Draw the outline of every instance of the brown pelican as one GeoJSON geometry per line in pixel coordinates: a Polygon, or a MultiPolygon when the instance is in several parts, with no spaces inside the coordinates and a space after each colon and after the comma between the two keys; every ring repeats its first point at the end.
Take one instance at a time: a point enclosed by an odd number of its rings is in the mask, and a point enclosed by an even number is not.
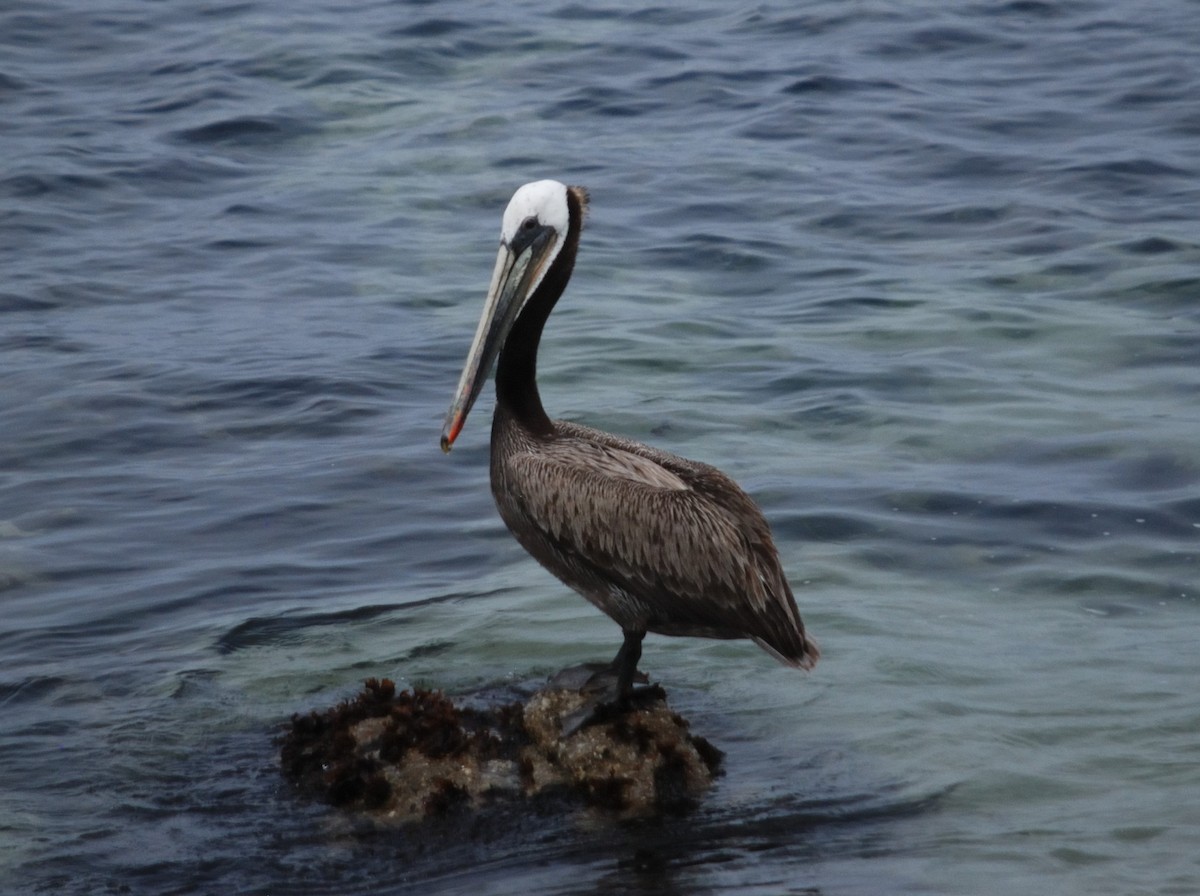
{"type": "Polygon", "coordinates": [[[491,438],[490,483],[501,517],[521,545],[548,570],[614,620],[623,630],[624,642],[609,668],[620,703],[631,697],[645,633],[752,640],[782,663],[809,670],[820,655],[815,641],[807,635],[766,522],[758,507],[729,477],[713,467],[572,422],[550,420],[543,407],[536,382],[536,357],[543,326],[572,274],[588,199],[585,189],[545,179],[518,188],[503,215],[500,246],[483,312],[442,432],[441,447],[449,452],[495,362],[497,396],[491,438]]]}

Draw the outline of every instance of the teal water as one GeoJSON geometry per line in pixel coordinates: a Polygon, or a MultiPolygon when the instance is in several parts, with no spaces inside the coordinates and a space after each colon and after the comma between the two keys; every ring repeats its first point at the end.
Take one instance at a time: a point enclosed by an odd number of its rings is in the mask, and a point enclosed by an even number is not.
{"type": "Polygon", "coordinates": [[[0,891],[16,893],[882,893],[1190,894],[1199,889],[1200,773],[1198,681],[1200,170],[1200,20],[1192,3],[795,4],[687,9],[476,3],[230,4],[201,10],[111,1],[4,6],[0,20],[0,707],[0,891]],[[593,204],[573,283],[548,326],[539,367],[548,410],[721,466],[763,505],[802,609],[825,654],[809,676],[780,667],[750,644],[649,638],[643,664],[697,729],[728,753],[726,777],[691,818],[605,829],[546,819],[503,832],[364,833],[295,795],[279,777],[274,739],[291,713],[332,703],[373,675],[460,692],[530,687],[558,668],[615,652],[617,628],[527,559],[496,518],[486,480],[487,396],[448,458],[437,437],[483,299],[505,203],[518,184],[545,176],[589,186],[593,204]]]}

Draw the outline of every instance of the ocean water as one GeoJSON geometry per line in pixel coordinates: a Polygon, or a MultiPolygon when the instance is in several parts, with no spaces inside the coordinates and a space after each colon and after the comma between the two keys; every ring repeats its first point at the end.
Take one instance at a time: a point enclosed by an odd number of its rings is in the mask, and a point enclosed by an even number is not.
{"type": "Polygon", "coordinates": [[[1200,123],[1200,12],[1194,2],[790,3],[662,5],[429,2],[157,4],[45,2],[0,6],[0,892],[9,893],[699,893],[1194,894],[1200,885],[1200,123]],[[719,786],[692,816],[620,827],[538,818],[506,830],[368,831],[298,796],[279,776],[276,739],[291,713],[334,703],[371,675],[463,693],[531,687],[561,666],[611,656],[618,629],[525,557],[494,514],[486,477],[489,397],[482,398],[451,456],[438,451],[439,429],[482,303],[506,199],[520,183],[544,176],[589,186],[593,203],[574,280],[547,328],[539,367],[548,410],[722,466],[763,505],[823,660],[808,676],[780,667],[750,644],[649,637],[642,664],[694,726],[729,755],[719,786]]]}

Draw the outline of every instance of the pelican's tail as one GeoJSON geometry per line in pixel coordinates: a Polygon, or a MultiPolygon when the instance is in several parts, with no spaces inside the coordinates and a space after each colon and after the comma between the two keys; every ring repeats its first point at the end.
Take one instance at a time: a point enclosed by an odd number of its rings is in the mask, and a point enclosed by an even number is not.
{"type": "Polygon", "coordinates": [[[751,637],[755,643],[781,663],[790,667],[811,670],[815,665],[820,656],[820,651],[816,641],[801,628],[794,636],[789,638],[783,643],[772,644],[759,637],[751,637]]]}

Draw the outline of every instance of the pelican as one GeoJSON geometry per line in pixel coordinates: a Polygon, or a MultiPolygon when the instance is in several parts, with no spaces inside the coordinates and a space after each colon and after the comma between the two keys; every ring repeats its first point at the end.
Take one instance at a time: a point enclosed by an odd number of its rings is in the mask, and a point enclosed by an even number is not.
{"type": "Polygon", "coordinates": [[[820,656],[816,643],[806,632],[765,519],[758,507],[730,478],[716,468],[577,423],[551,420],[542,405],[536,380],[536,359],[543,326],[571,277],[589,198],[586,189],[544,179],[519,187],[504,211],[499,249],[483,311],[441,434],[441,448],[449,453],[494,364],[496,397],[490,444],[490,484],[501,518],[520,544],[549,571],[615,621],[623,631],[623,644],[606,672],[616,704],[627,704],[632,696],[645,633],[727,639],[748,638],[787,666],[809,670],[820,656]]]}

